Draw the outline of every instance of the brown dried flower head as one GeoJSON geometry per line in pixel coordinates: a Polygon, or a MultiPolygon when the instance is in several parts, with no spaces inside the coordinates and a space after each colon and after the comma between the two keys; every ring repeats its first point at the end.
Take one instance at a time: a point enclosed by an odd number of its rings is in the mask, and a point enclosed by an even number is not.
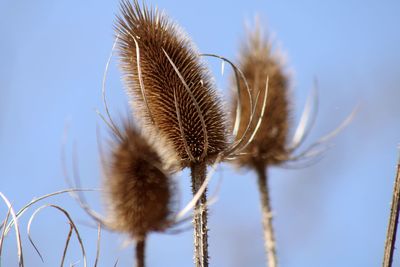
{"type": "Polygon", "coordinates": [[[156,135],[158,142],[163,142],[162,148],[171,152],[164,158],[178,160],[180,167],[188,167],[190,163],[204,161],[209,162],[215,160],[216,156],[227,148],[226,132],[227,124],[222,107],[207,69],[202,63],[199,56],[188,37],[165,14],[143,7],[135,0],[133,4],[125,0],[121,5],[121,16],[117,19],[116,28],[121,64],[128,93],[132,96],[132,105],[147,135],[156,135]]]}
{"type": "Polygon", "coordinates": [[[110,163],[107,169],[107,175],[104,186],[106,191],[109,208],[109,217],[111,228],[118,231],[126,232],[133,238],[137,240],[142,240],[149,231],[160,231],[165,229],[169,225],[171,212],[171,181],[167,174],[161,168],[162,164],[161,159],[147,141],[138,132],[131,123],[126,123],[120,137],[116,137],[114,142],[110,163]]]}
{"type": "MultiPolygon", "coordinates": [[[[254,165],[260,165],[264,166],[278,164],[287,159],[289,152],[287,147],[289,107],[288,106],[288,79],[283,70],[282,64],[277,56],[272,53],[270,42],[263,38],[259,27],[255,31],[249,34],[246,42],[242,44],[239,62],[239,67],[243,73],[247,81],[253,102],[255,102],[258,94],[265,91],[267,80],[268,82],[268,96],[266,106],[265,114],[258,130],[253,140],[246,148],[243,155],[237,159],[237,163],[243,166],[254,167],[254,165]]],[[[246,86],[243,80],[239,80],[240,90],[241,118],[238,132],[238,136],[242,135],[248,125],[251,114],[249,95],[246,91],[246,86]]],[[[259,117],[262,111],[262,105],[263,97],[258,97],[258,103],[253,103],[256,108],[254,116],[259,117]]],[[[250,128],[254,128],[257,122],[253,121],[250,128]]],[[[234,106],[236,110],[237,101],[234,106]]]]}

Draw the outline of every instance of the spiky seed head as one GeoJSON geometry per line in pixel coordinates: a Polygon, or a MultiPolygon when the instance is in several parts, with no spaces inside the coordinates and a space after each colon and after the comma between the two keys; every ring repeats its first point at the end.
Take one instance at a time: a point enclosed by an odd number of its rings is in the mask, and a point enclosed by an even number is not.
{"type": "MultiPolygon", "coordinates": [[[[268,95],[266,108],[263,120],[254,139],[247,147],[243,156],[239,157],[237,161],[239,165],[251,167],[255,164],[265,166],[278,164],[287,159],[288,154],[287,145],[288,129],[289,127],[288,78],[284,72],[282,64],[277,54],[273,54],[270,42],[262,36],[261,30],[258,26],[255,31],[249,33],[245,43],[242,44],[239,61],[239,67],[247,80],[256,111],[254,116],[258,118],[261,112],[263,97],[259,97],[258,103],[255,103],[257,94],[265,89],[268,78],[268,95]]],[[[242,109],[241,119],[238,133],[238,137],[242,135],[248,125],[251,112],[249,97],[243,80],[240,80],[241,98],[240,104],[242,109]]],[[[255,127],[257,120],[254,120],[251,127],[255,127]]],[[[237,100],[233,108],[236,110],[237,100]]]]}
{"type": "MultiPolygon", "coordinates": [[[[226,128],[227,122],[219,99],[216,93],[211,77],[189,39],[165,14],[142,7],[135,0],[133,5],[124,0],[121,5],[121,15],[117,18],[116,28],[121,64],[127,91],[132,97],[132,105],[147,134],[157,134],[159,141],[164,141],[163,148],[171,148],[174,152],[174,156],[180,163],[181,167],[187,167],[191,162],[212,161],[222,151],[227,147],[226,128]]],[[[168,159],[173,158],[169,152],[168,159]]]]}
{"type": "Polygon", "coordinates": [[[137,240],[142,240],[149,231],[160,231],[166,228],[169,224],[170,219],[172,198],[171,193],[171,181],[167,174],[162,170],[162,163],[160,158],[147,141],[146,139],[141,136],[131,123],[126,123],[121,133],[121,137],[116,137],[113,143],[113,147],[104,183],[109,211],[109,220],[112,229],[127,233],[133,238],[137,240]]]}

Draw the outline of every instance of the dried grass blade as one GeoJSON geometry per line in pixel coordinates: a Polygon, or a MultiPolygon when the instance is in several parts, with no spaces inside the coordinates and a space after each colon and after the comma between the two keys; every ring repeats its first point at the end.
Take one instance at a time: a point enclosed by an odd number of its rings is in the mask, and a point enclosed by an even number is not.
{"type": "Polygon", "coordinates": [[[97,267],[100,254],[101,232],[101,226],[102,225],[98,224],[97,240],[96,253],[96,257],[94,265],[94,267],[97,267]]]}
{"type": "MultiPolygon", "coordinates": [[[[21,209],[16,213],[16,217],[18,218],[22,216],[26,211],[28,208],[40,201],[48,198],[54,196],[58,195],[72,192],[77,191],[83,191],[87,192],[96,191],[101,191],[101,189],[84,189],[75,188],[71,189],[67,189],[58,191],[48,194],[42,196],[38,198],[35,198],[21,209]]],[[[14,220],[7,225],[5,232],[5,235],[7,235],[11,228],[14,224],[14,220]]]]}
{"type": "MultiPolygon", "coordinates": [[[[6,227],[5,227],[8,221],[11,211],[11,209],[9,208],[5,219],[2,224],[2,233],[0,237],[0,260],[1,262],[1,258],[2,252],[3,244],[5,236],[5,231],[6,227]]],[[[0,265],[1,267],[1,263],[0,261],[0,265]]],[[[1,230],[1,226],[0,228],[1,230]]]]}
{"type": "MultiPolygon", "coordinates": [[[[106,226],[105,220],[101,217],[101,215],[96,212],[92,209],[90,207],[87,203],[87,202],[83,194],[80,194],[80,192],[85,192],[82,190],[78,190],[74,191],[70,191],[69,193],[72,198],[76,200],[82,209],[93,219],[97,222],[102,224],[102,225],[106,226]]],[[[64,178],[67,184],[71,187],[75,187],[75,188],[79,187],[80,183],[80,178],[78,168],[78,162],[76,148],[75,144],[74,143],[73,152],[74,156],[73,157],[73,175],[75,183],[75,185],[72,181],[69,176],[66,165],[65,155],[62,155],[62,166],[63,170],[64,178]]]]}
{"type": "Polygon", "coordinates": [[[22,267],[24,266],[23,256],[22,245],[20,234],[19,226],[18,221],[17,215],[12,207],[11,203],[9,201],[2,192],[0,192],[0,196],[3,200],[4,202],[7,206],[10,212],[12,217],[12,221],[14,226],[16,236],[17,248],[18,252],[19,266],[22,267]]]}
{"type": "Polygon", "coordinates": [[[60,211],[67,219],[70,225],[73,229],[77,237],[81,250],[84,263],[84,267],[88,266],[87,265],[87,261],[86,254],[82,239],[76,226],[69,213],[64,209],[59,206],[51,204],[47,204],[42,206],[35,210],[35,211],[30,218],[28,224],[28,235],[29,239],[34,247],[37,251],[40,254],[35,245],[30,237],[30,228],[33,221],[39,212],[46,208],[50,207],[60,211]]]}
{"type": "Polygon", "coordinates": [[[64,263],[66,256],[69,244],[72,234],[73,230],[73,228],[70,224],[70,229],[68,233],[67,240],[66,238],[66,243],[64,248],[62,257],[60,266],[63,267],[64,265],[64,263]]]}

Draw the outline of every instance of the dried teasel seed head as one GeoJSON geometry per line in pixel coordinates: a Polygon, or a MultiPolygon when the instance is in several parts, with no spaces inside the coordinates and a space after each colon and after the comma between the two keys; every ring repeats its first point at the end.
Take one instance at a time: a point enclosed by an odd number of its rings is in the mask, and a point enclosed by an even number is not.
{"type": "Polygon", "coordinates": [[[214,160],[218,154],[226,149],[227,145],[226,135],[227,123],[220,101],[217,95],[210,75],[188,37],[165,14],[142,7],[135,0],[133,5],[124,0],[121,5],[121,14],[116,23],[116,28],[121,64],[127,91],[132,97],[132,105],[143,127],[147,134],[156,134],[159,142],[164,142],[162,148],[172,150],[174,155],[169,154],[166,158],[178,160],[180,167],[188,167],[190,163],[203,161],[210,162],[214,160]]]}
{"type": "MultiPolygon", "coordinates": [[[[253,32],[249,33],[245,43],[242,44],[239,61],[239,67],[242,71],[248,83],[252,99],[256,108],[254,116],[259,117],[261,112],[263,97],[258,98],[259,103],[255,103],[257,94],[264,91],[268,79],[268,95],[265,113],[259,129],[253,140],[245,149],[243,155],[237,159],[237,163],[241,166],[255,167],[254,165],[260,166],[275,165],[280,163],[287,159],[289,152],[287,148],[287,143],[289,123],[288,87],[289,85],[288,78],[284,72],[282,64],[277,54],[273,54],[271,43],[263,37],[260,28],[258,27],[253,32]]],[[[239,80],[240,88],[240,103],[242,111],[239,129],[238,136],[242,135],[248,125],[251,112],[249,97],[243,79],[239,80]]],[[[256,119],[251,123],[251,128],[254,128],[256,124],[256,119]]],[[[236,110],[237,100],[233,108],[236,110]]]]}
{"type": "Polygon", "coordinates": [[[161,159],[146,140],[141,136],[131,123],[125,123],[125,126],[121,132],[121,137],[116,137],[114,142],[110,160],[106,173],[104,184],[109,211],[109,219],[111,228],[115,230],[127,233],[133,238],[137,240],[142,240],[149,231],[161,231],[170,225],[171,217],[172,198],[171,193],[172,188],[170,178],[162,169],[161,159]]]}

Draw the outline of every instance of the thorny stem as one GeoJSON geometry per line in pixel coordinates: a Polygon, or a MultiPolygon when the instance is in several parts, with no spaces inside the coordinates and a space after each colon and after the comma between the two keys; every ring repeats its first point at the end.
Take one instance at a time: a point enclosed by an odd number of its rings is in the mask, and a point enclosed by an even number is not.
{"type": "MultiPolygon", "coordinates": [[[[193,218],[194,234],[194,259],[196,267],[208,267],[208,234],[207,221],[208,217],[207,204],[207,191],[206,189],[195,206],[193,218]]],[[[206,177],[206,173],[207,169],[205,161],[200,163],[194,163],[191,165],[192,187],[193,196],[198,191],[204,181],[206,177]]]]}
{"type": "Polygon", "coordinates": [[[277,267],[278,265],[277,260],[276,245],[273,226],[273,218],[270,200],[266,167],[264,164],[259,164],[255,166],[255,170],[257,174],[258,178],[258,184],[261,200],[262,215],[262,219],[264,231],[264,238],[266,254],[268,263],[267,267],[277,267]]]}
{"type": "Polygon", "coordinates": [[[136,246],[136,267],[145,267],[145,247],[146,239],[144,236],[144,238],[137,241],[136,246]]]}
{"type": "Polygon", "coordinates": [[[389,220],[389,222],[385,244],[385,247],[383,263],[382,267],[390,267],[392,266],[394,250],[395,250],[396,235],[397,231],[399,217],[400,199],[400,158],[397,167],[397,172],[395,180],[391,209],[389,220]]]}

